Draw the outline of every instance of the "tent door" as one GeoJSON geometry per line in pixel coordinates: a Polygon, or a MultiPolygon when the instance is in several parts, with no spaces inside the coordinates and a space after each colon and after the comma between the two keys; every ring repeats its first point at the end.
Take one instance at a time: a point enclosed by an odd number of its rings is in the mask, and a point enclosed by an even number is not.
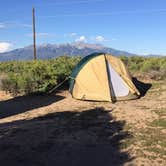
{"type": "Polygon", "coordinates": [[[129,88],[126,86],[124,81],[119,75],[113,68],[111,65],[111,64],[108,63],[108,73],[110,84],[111,91],[113,91],[111,95],[114,95],[114,97],[123,97],[128,95],[129,93],[129,88]]]}

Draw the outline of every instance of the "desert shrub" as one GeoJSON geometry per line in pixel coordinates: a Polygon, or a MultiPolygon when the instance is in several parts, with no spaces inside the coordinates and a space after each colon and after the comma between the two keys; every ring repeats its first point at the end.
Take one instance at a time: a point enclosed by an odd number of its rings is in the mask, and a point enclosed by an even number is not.
{"type": "Polygon", "coordinates": [[[7,77],[2,79],[1,80],[1,89],[9,92],[14,96],[16,96],[20,91],[19,90],[18,83],[17,79],[18,80],[17,74],[9,73],[7,77]]]}
{"type": "Polygon", "coordinates": [[[160,69],[160,61],[158,59],[154,58],[151,58],[145,61],[144,62],[141,67],[141,71],[146,72],[148,72],[152,70],[159,71],[160,69]]]}
{"type": "Polygon", "coordinates": [[[55,72],[56,70],[57,80],[58,83],[65,79],[66,77],[70,75],[73,68],[80,60],[82,58],[78,57],[73,58],[69,57],[63,56],[59,58],[56,58],[53,62],[52,67],[55,72]]]}
{"type": "Polygon", "coordinates": [[[131,73],[139,73],[145,75],[147,73],[151,75],[151,78],[157,80],[162,79],[166,79],[166,57],[146,57],[135,56],[131,57],[121,57],[122,61],[126,64],[128,68],[131,73]]]}
{"type": "Polygon", "coordinates": [[[79,57],[67,57],[63,56],[52,60],[44,60],[32,61],[10,62],[0,63],[0,70],[8,75],[5,78],[1,80],[1,89],[2,89],[11,93],[15,96],[18,94],[28,94],[36,92],[46,92],[63,80],[68,76],[69,76],[73,68],[80,59],[79,57]]]}
{"type": "MultiPolygon", "coordinates": [[[[26,61],[0,62],[0,76],[4,75],[0,79],[0,86],[2,90],[8,91],[14,95],[20,94],[28,94],[36,92],[46,92],[58,84],[71,74],[71,72],[75,65],[80,61],[81,57],[70,57],[64,56],[49,60],[26,61]]],[[[127,65],[127,67],[131,73],[141,73],[146,76],[146,73],[150,73],[152,79],[166,79],[166,57],[157,58],[157,57],[148,58],[146,57],[140,57],[136,56],[132,57],[121,56],[122,61],[127,65]]]]}
{"type": "Polygon", "coordinates": [[[129,70],[133,72],[134,71],[139,71],[141,69],[142,65],[144,62],[146,58],[145,57],[137,56],[128,57],[124,56],[119,57],[121,58],[121,59],[125,64],[128,68],[129,70]]]}
{"type": "Polygon", "coordinates": [[[124,63],[127,67],[129,64],[129,57],[125,56],[120,56],[120,58],[124,63]]]}

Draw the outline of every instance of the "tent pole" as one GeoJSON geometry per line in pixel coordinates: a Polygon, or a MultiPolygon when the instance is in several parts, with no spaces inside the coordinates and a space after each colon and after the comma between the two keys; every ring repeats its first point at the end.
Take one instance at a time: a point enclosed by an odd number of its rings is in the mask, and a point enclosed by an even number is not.
{"type": "Polygon", "coordinates": [[[110,92],[110,96],[113,103],[116,101],[116,97],[114,91],[111,81],[111,79],[109,73],[109,68],[107,59],[105,53],[104,55],[105,61],[107,74],[108,82],[110,92]]]}

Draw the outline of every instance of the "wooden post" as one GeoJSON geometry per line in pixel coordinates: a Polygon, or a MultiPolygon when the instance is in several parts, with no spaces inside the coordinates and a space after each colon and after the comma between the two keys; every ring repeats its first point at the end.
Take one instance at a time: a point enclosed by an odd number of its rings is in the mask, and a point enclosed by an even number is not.
{"type": "Polygon", "coordinates": [[[35,25],[35,10],[33,6],[32,12],[33,26],[33,46],[34,56],[34,60],[36,60],[36,38],[35,25]]]}

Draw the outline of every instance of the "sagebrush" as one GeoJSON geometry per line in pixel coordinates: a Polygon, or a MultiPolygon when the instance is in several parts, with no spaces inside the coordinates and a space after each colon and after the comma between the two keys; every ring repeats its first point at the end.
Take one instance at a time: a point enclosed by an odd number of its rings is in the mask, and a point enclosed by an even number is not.
{"type": "MultiPolygon", "coordinates": [[[[74,57],[62,56],[57,58],[49,60],[26,61],[22,61],[2,62],[0,64],[0,88],[10,93],[15,96],[18,94],[30,94],[36,92],[44,92],[44,93],[48,91],[62,81],[71,74],[72,70],[77,63],[81,60],[81,57],[74,57]]],[[[154,79],[166,79],[166,57],[160,57],[162,58],[155,57],[151,57],[151,58],[135,56],[131,57],[121,56],[122,61],[124,62],[131,73],[141,73],[145,74],[150,72],[154,79]]]]}

